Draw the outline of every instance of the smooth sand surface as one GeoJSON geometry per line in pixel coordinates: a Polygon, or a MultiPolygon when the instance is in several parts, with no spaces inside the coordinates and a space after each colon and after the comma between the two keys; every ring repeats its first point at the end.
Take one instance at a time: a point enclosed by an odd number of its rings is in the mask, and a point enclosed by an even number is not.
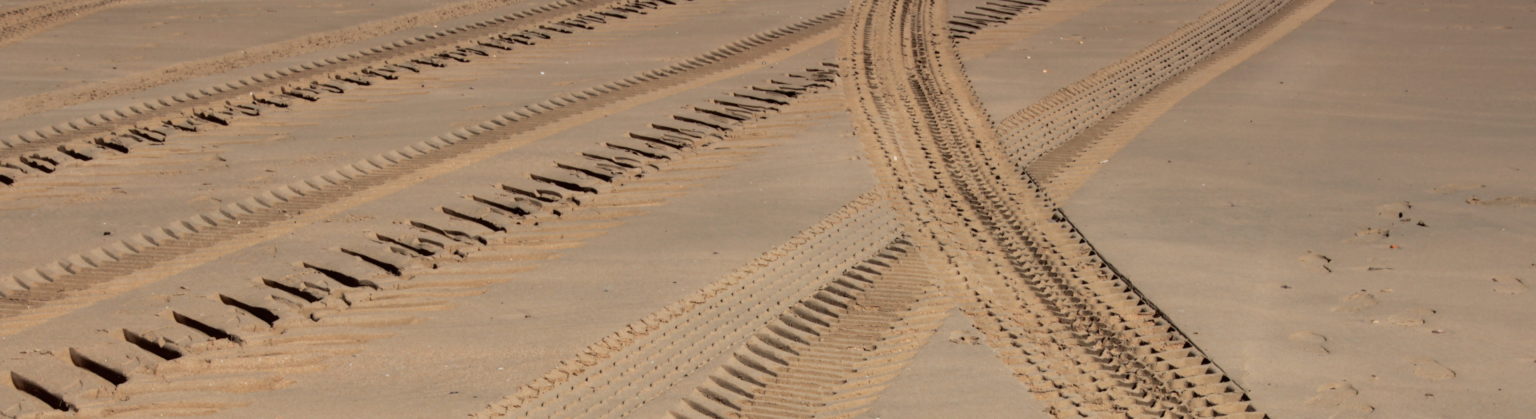
{"type": "Polygon", "coordinates": [[[1533,195],[1532,101],[1536,13],[1515,1],[1463,6],[1421,3],[1339,1],[1287,37],[1179,103],[1101,169],[1065,206],[1091,240],[1225,367],[1266,410],[1288,417],[1358,416],[1417,417],[1518,416],[1535,408],[1528,378],[1535,368],[1529,349],[1536,337],[1524,323],[1533,313],[1525,284],[1536,271],[1532,258],[1536,218],[1527,202],[1533,195]]]}

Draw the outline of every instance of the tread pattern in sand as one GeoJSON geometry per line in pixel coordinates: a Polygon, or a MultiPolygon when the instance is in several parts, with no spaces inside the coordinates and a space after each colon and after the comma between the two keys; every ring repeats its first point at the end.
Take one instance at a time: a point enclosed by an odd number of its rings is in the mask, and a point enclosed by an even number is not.
{"type": "Polygon", "coordinates": [[[904,241],[898,241],[877,256],[859,264],[811,298],[801,301],[756,335],[671,412],[678,418],[758,417],[857,417],[866,411],[888,383],[908,364],[945,318],[949,305],[928,267],[930,261],[904,241]]]}
{"type": "MultiPolygon", "coordinates": [[[[0,102],[0,118],[9,119],[110,97],[142,91],[153,87],[265,63],[430,24],[482,12],[503,6],[509,0],[469,0],[439,6],[428,10],[365,23],[351,27],[254,47],[207,59],[181,63],[137,75],[32,95],[0,102]]],[[[293,79],[310,77],[316,73],[330,72],[340,74],[366,67],[355,63],[387,65],[386,59],[402,62],[410,60],[414,55],[498,31],[516,31],[537,27],[544,30],[572,31],[593,26],[610,17],[624,19],[626,14],[603,15],[604,8],[639,14],[660,4],[670,5],[682,0],[623,0],[605,3],[601,0],[556,0],[545,4],[498,17],[421,36],[407,38],[312,63],[308,66],[290,67],[288,72],[303,73],[293,79]],[[567,17],[577,21],[565,22],[567,17]]],[[[458,44],[475,49],[475,42],[458,44]]],[[[268,82],[269,87],[289,81],[268,82]]],[[[261,76],[248,81],[265,81],[261,76]]]]}
{"type": "Polygon", "coordinates": [[[1046,192],[1058,201],[1065,200],[1117,152],[1184,98],[1261,51],[1295,29],[1332,3],[1332,0],[1293,0],[1258,25],[1243,32],[1225,47],[1219,47],[1211,54],[1202,59],[1196,59],[1194,65],[1161,82],[1154,82],[1152,88],[1125,105],[1029,163],[1024,169],[1031,177],[1039,180],[1046,192]]]}
{"type": "Polygon", "coordinates": [[[0,13],[0,46],[16,42],[59,25],[70,22],[102,10],[132,2],[137,0],[50,0],[0,13]]]}
{"type": "Polygon", "coordinates": [[[729,276],[608,336],[483,413],[489,416],[547,417],[610,417],[639,408],[691,375],[704,375],[709,368],[757,334],[772,333],[770,325],[786,313],[786,301],[800,301],[815,297],[829,283],[838,280],[861,260],[876,256],[898,238],[891,226],[894,221],[889,210],[870,194],[857,200],[729,276]]]}
{"type": "MultiPolygon", "coordinates": [[[[42,303],[94,285],[140,271],[219,244],[253,237],[264,228],[299,217],[314,218],[325,212],[317,209],[362,195],[421,181],[424,172],[463,165],[454,159],[488,158],[514,142],[529,131],[572,124],[578,115],[594,119],[611,106],[672,91],[740,67],[763,65],[766,58],[780,57],[798,45],[839,27],[841,10],[759,34],[674,65],[531,105],[478,125],[464,128],[408,147],[371,157],[321,176],[297,182],[230,204],[218,211],[202,214],[132,237],[117,244],[72,256],[48,265],[20,272],[0,281],[0,317],[13,318],[42,303]]],[[[770,85],[745,93],[735,101],[760,100],[768,104],[781,101],[771,97],[809,88],[792,83],[782,88],[770,85]]],[[[708,114],[694,120],[708,132],[719,130],[707,122],[717,118],[735,122],[729,115],[708,114]]],[[[665,157],[665,151],[646,151],[668,146],[636,140],[650,146],[632,147],[638,152],[665,157]]],[[[693,136],[693,128],[672,133],[660,133],[663,139],[693,136]]],[[[14,329],[16,325],[6,325],[0,329],[14,329]]]]}
{"type": "Polygon", "coordinates": [[[1042,1],[1015,0],[990,0],[983,4],[962,12],[958,15],[952,16],[948,22],[948,29],[951,37],[955,39],[969,39],[981,31],[989,27],[1005,24],[1021,14],[1041,8],[1049,2],[1042,1]]]}
{"type": "MultiPolygon", "coordinates": [[[[946,288],[963,299],[961,305],[1009,366],[1051,405],[1051,413],[1062,416],[1117,414],[1142,415],[1236,415],[1260,417],[1244,394],[1122,276],[1109,266],[1035,185],[1000,149],[1007,143],[997,137],[969,86],[952,44],[934,38],[940,9],[930,0],[870,0],[856,3],[844,58],[856,122],[884,189],[917,245],[943,252],[945,277],[960,278],[946,288]]],[[[1029,123],[1060,121],[1047,115],[1030,115],[1029,123]]],[[[1044,110],[1073,109],[1057,101],[1047,101],[1044,110]]],[[[1040,144],[1045,151],[1056,143],[1040,144]]],[[[1219,10],[1232,10],[1235,2],[1219,10]]]]}
{"type": "MultiPolygon", "coordinates": [[[[716,146],[736,131],[814,92],[830,88],[836,67],[826,64],[718,95],[629,135],[498,184],[469,190],[461,202],[438,202],[431,214],[349,239],[338,239],[333,249],[304,256],[299,274],[257,277],[247,281],[208,281],[209,292],[171,298],[165,315],[143,319],[100,338],[98,344],[73,347],[51,354],[31,354],[5,362],[13,384],[0,390],[0,411],[9,414],[68,411],[95,415],[209,413],[228,406],[199,395],[270,390],[287,386],[289,374],[325,368],[325,360],[355,351],[358,344],[388,335],[390,327],[417,322],[413,312],[447,309],[454,298],[480,294],[486,286],[504,282],[592,236],[684,189],[690,182],[667,174],[683,170],[688,177],[726,169],[751,152],[716,146]]],[[[874,235],[865,240],[891,240],[874,235]]]]}
{"type": "MultiPolygon", "coordinates": [[[[1131,102],[1237,40],[1239,36],[1256,27],[1288,4],[1289,0],[1252,0],[1248,1],[1229,1],[1135,54],[1061,89],[1042,100],[1011,115],[997,123],[997,130],[1004,145],[1003,150],[1015,166],[1027,167],[1050,151],[1114,114],[1131,102]]],[[[1059,159],[1052,158],[1037,164],[1048,165],[1059,159]]]]}
{"type": "Polygon", "coordinates": [[[679,2],[668,0],[624,0],[595,7],[577,7],[585,1],[569,0],[492,19],[279,70],[257,76],[187,92],[59,124],[0,140],[0,185],[9,186],[32,177],[49,175],[77,164],[127,154],[140,147],[172,141],[177,136],[206,131],[268,114],[278,109],[287,109],[399,79],[400,73],[422,73],[437,68],[492,59],[493,54],[530,49],[546,40],[594,30],[617,21],[637,18],[679,2]]]}

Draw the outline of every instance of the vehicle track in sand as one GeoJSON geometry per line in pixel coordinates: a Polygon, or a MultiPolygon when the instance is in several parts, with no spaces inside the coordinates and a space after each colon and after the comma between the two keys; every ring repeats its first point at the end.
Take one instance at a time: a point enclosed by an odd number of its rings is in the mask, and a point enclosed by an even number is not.
{"type": "MultiPolygon", "coordinates": [[[[1002,151],[1003,144],[973,94],[952,44],[934,37],[942,10],[933,1],[873,0],[856,4],[844,61],[855,118],[883,187],[917,245],[944,254],[943,275],[958,279],[945,284],[1000,356],[1059,416],[1125,414],[1133,416],[1258,415],[1243,393],[1120,274],[1108,265],[1034,184],[1002,151]]],[[[1230,3],[1223,8],[1249,6],[1253,3],[1230,3]]]]}
{"type": "Polygon", "coordinates": [[[49,0],[6,11],[0,13],[0,47],[16,42],[59,25],[67,23],[105,9],[133,2],[138,0],[49,0]]]}
{"type": "Polygon", "coordinates": [[[98,284],[135,273],[135,282],[145,282],[162,277],[355,206],[487,158],[538,138],[594,120],[617,109],[632,107],[777,60],[808,47],[829,41],[840,20],[840,11],[749,37],[680,63],[549,100],[404,148],[371,157],[321,176],[297,182],[229,205],[220,210],[191,217],[106,247],[66,258],[56,263],[15,274],[0,285],[5,297],[0,306],[0,333],[11,332],[51,316],[60,309],[32,310],[38,305],[98,284]],[[19,316],[33,310],[37,316],[19,316]],[[160,264],[178,259],[168,267],[160,264]]]}
{"type": "MultiPolygon", "coordinates": [[[[1006,363],[1050,401],[1056,414],[1097,413],[1229,414],[1258,416],[1235,385],[1099,256],[1034,183],[993,184],[987,173],[1028,172],[1027,166],[954,151],[977,145],[957,144],[945,127],[990,135],[990,126],[975,104],[931,95],[966,84],[953,52],[928,36],[941,24],[918,3],[909,12],[877,0],[860,5],[856,41],[880,44],[901,33],[909,51],[930,48],[932,62],[885,51],[912,61],[910,66],[861,67],[850,90],[899,79],[891,90],[911,89],[904,101],[857,96],[863,105],[916,121],[967,121],[912,127],[889,147],[932,151],[936,157],[932,181],[975,186],[954,191],[999,190],[1029,194],[1002,204],[986,193],[940,203],[921,191],[892,202],[869,194],[729,277],[604,339],[482,414],[612,416],[668,412],[677,417],[848,417],[861,412],[936,328],[948,307],[959,306],[984,333],[1006,363]],[[976,244],[925,223],[924,235],[902,235],[902,223],[913,224],[911,208],[945,208],[999,219],[976,244]],[[958,263],[975,254],[955,251],[956,242],[967,250],[1001,248],[995,259],[958,263]]],[[[832,65],[716,98],[672,119],[522,178],[469,194],[463,203],[439,203],[431,216],[350,240],[299,262],[306,274],[214,285],[174,302],[166,313],[127,320],[101,343],[48,354],[29,354],[25,368],[11,369],[12,388],[0,387],[0,413],[70,411],[92,414],[211,414],[233,405],[209,394],[266,390],[286,386],[293,374],[326,368],[326,359],[360,350],[360,344],[388,335],[391,326],[415,321],[412,312],[444,309],[454,300],[515,276],[687,187],[675,185],[724,168],[749,149],[733,148],[728,137],[740,126],[832,85],[832,65]]],[[[1034,143],[1048,155],[1078,137],[1048,130],[991,140],[1000,144],[1034,143]]],[[[246,205],[281,205],[305,196],[278,192],[246,205]]],[[[1147,48],[1160,51],[1206,40],[1186,37],[1147,48]]],[[[902,127],[863,125],[860,134],[900,132],[902,127]]],[[[1074,114],[1053,112],[1041,119],[1078,124],[1074,114]]],[[[1091,107],[1125,106],[1093,96],[1091,107]]],[[[1177,54],[1178,60],[1199,62],[1204,55],[1177,54]]],[[[1210,32],[1237,37],[1246,27],[1210,32]]],[[[1214,13],[1191,27],[1227,18],[1214,13]]],[[[1156,70],[1178,74],[1184,67],[1169,65],[1156,70]]],[[[1111,79],[1138,86],[1146,79],[1111,79]]]]}
{"type": "Polygon", "coordinates": [[[182,133],[204,131],[282,109],[395,80],[399,73],[417,73],[450,65],[492,59],[491,55],[528,49],[547,39],[598,29],[612,22],[645,16],[649,11],[694,0],[564,0],[543,6],[366,49],[113,110],[0,139],[0,184],[10,185],[29,177],[49,175],[76,164],[129,153],[140,145],[162,143],[182,133]]]}
{"type": "Polygon", "coordinates": [[[1190,68],[1160,83],[1140,96],[1025,165],[1025,170],[1032,178],[1041,180],[1041,188],[1056,201],[1065,201],[1118,152],[1164,114],[1188,96],[1282,38],[1331,4],[1334,0],[1293,0],[1265,20],[1208,57],[1198,61],[1190,68]]]}
{"type": "MultiPolygon", "coordinates": [[[[931,334],[939,320],[923,316],[959,303],[1006,362],[1051,405],[1049,413],[1060,415],[1125,412],[1148,414],[1264,416],[1252,409],[1242,391],[1097,254],[1043,194],[1037,194],[1030,220],[1034,260],[1025,260],[1024,279],[956,284],[956,274],[939,276],[927,271],[914,279],[947,286],[948,297],[922,292],[924,309],[882,317],[872,322],[839,323],[858,305],[855,294],[879,282],[868,280],[892,266],[915,266],[907,260],[915,248],[903,241],[874,257],[856,256],[841,263],[866,260],[872,263],[818,280],[822,291],[795,304],[751,315],[779,319],[751,328],[716,332],[705,340],[726,342],[739,348],[729,357],[703,352],[676,353],[678,345],[642,346],[653,331],[694,325],[689,321],[673,326],[674,308],[659,312],[593,346],[483,414],[527,417],[592,413],[588,408],[610,403],[669,403],[674,417],[850,417],[881,392],[879,384],[899,372],[909,351],[931,334]],[[630,393],[596,390],[640,378],[605,375],[602,371],[662,370],[689,376],[711,364],[715,372],[682,384],[656,384],[673,388],[630,393]],[[859,346],[842,337],[852,333],[864,338],[859,346]]],[[[1228,3],[1142,51],[1170,53],[1154,76],[1170,76],[1203,59],[1211,47],[1239,38],[1243,49],[1222,56],[1244,57],[1281,35],[1266,29],[1247,34],[1248,24],[1229,25],[1228,3]],[[1182,36],[1194,31],[1217,39],[1182,36]]],[[[778,282],[805,276],[780,265],[780,249],[742,269],[747,272],[778,271],[778,282]]],[[[1035,131],[1013,136],[1008,144],[1062,144],[1062,131],[1035,131]]],[[[723,311],[737,304],[691,297],[677,303],[710,306],[699,318],[743,316],[723,311]]],[[[827,229],[817,226],[801,237],[877,234],[866,228],[827,229]]],[[[1121,71],[1118,78],[1089,77],[1099,83],[1146,84],[1149,75],[1121,71]]],[[[1051,111],[1045,122],[1052,126],[1080,123],[1075,114],[1051,111]]],[[[896,213],[883,210],[864,217],[892,217],[872,225],[897,233],[896,213]]],[[[1306,19],[1286,11],[1270,26],[1293,27],[1306,19]]],[[[1086,100],[1112,114],[1120,104],[1097,97],[1086,100]]],[[[1062,104],[1055,97],[1021,112],[1040,112],[1062,104]]],[[[1232,66],[1233,62],[1197,67],[1189,78],[1212,77],[1205,68],[1232,66]]],[[[1246,9],[1248,21],[1262,21],[1271,8],[1246,9]]],[[[737,284],[731,276],[710,289],[737,284]]],[[[848,207],[862,208],[868,196],[848,207]]],[[[907,282],[905,292],[914,290],[917,283],[907,282]]],[[[784,245],[797,246],[800,237],[784,245]]]]}
{"type": "MultiPolygon", "coordinates": [[[[305,54],[435,23],[504,7],[513,0],[467,0],[446,4],[422,11],[372,21],[337,30],[312,34],[288,40],[255,46],[215,57],[173,64],[159,69],[115,79],[101,81],[0,101],[0,119],[10,119],[124,94],[139,92],[158,86],[305,54]]],[[[613,3],[597,0],[553,0],[528,9],[480,22],[437,32],[426,36],[403,38],[393,44],[379,46],[388,50],[414,50],[414,44],[428,44],[443,45],[433,40],[463,40],[467,32],[486,33],[480,30],[525,23],[530,19],[543,19],[588,10],[613,3]]],[[[334,65],[333,60],[358,59],[358,55],[383,53],[369,49],[310,64],[314,66],[334,65]]],[[[302,70],[290,67],[295,73],[302,70]]]]}
{"type": "MultiPolygon", "coordinates": [[[[0,388],[0,413],[11,415],[53,410],[95,415],[208,414],[233,405],[220,401],[219,394],[270,390],[286,386],[289,374],[325,368],[325,360],[357,351],[358,345],[387,335],[390,327],[415,322],[413,314],[448,307],[452,299],[478,294],[484,287],[506,281],[569,248],[687,189],[690,183],[724,170],[753,152],[750,142],[725,141],[733,132],[814,92],[828,89],[836,67],[822,65],[721,94],[687,110],[570,157],[557,160],[549,168],[510,176],[503,183],[473,189],[456,202],[442,202],[426,215],[349,239],[337,239],[335,247],[307,254],[294,264],[304,269],[298,275],[211,279],[167,302],[166,311],[113,318],[111,331],[60,351],[7,359],[14,389],[0,388]]],[[[62,333],[91,336],[91,330],[58,330],[62,333]]]]}
{"type": "Polygon", "coordinates": [[[939,289],[939,281],[928,269],[931,259],[900,239],[872,258],[843,272],[842,277],[829,283],[814,298],[803,300],[767,328],[770,333],[759,333],[670,412],[672,417],[716,418],[721,417],[855,417],[864,413],[890,380],[897,376],[939,326],[953,304],[939,289]]]}

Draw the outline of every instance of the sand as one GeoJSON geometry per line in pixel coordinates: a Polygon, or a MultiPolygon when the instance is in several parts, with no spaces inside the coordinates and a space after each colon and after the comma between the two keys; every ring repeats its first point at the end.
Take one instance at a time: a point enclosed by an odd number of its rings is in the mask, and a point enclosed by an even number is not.
{"type": "Polygon", "coordinates": [[[1091,239],[1155,301],[1248,388],[1256,401],[1277,416],[1314,417],[1371,410],[1381,417],[1448,417],[1517,415],[1532,408],[1530,390],[1521,384],[1529,376],[1531,331],[1522,325],[1531,308],[1515,280],[1532,275],[1532,213],[1514,203],[1531,193],[1529,132],[1532,86],[1522,81],[1533,75],[1528,61],[1530,12],[1512,3],[1473,8],[1390,2],[1379,4],[1339,1],[1288,36],[1172,107],[1102,168],[1066,205],[1091,239]]]}
{"type": "Polygon", "coordinates": [[[1529,382],[1536,340],[1522,323],[1536,278],[1532,119],[1536,9],[1517,1],[1489,0],[1476,5],[1352,0],[1027,0],[693,1],[227,2],[19,0],[0,5],[0,306],[0,416],[441,417],[1018,417],[1230,415],[1240,417],[1513,417],[1532,410],[1529,382]]]}

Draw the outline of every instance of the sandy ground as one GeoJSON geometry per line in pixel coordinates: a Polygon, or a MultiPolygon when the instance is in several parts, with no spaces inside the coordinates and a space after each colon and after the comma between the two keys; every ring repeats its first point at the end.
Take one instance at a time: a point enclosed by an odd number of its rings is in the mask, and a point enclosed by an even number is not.
{"type": "Polygon", "coordinates": [[[1534,160],[1536,9],[1520,1],[1491,0],[1465,5],[1404,1],[1308,0],[675,1],[247,2],[0,0],[0,294],[0,416],[211,415],[225,417],[1072,417],[1077,415],[1291,417],[1513,417],[1536,408],[1526,379],[1535,367],[1528,284],[1536,280],[1534,160]]]}
{"type": "Polygon", "coordinates": [[[1278,416],[1317,417],[1374,410],[1381,417],[1453,417],[1514,415],[1533,409],[1528,380],[1534,368],[1529,350],[1535,337],[1522,321],[1533,314],[1525,284],[1534,273],[1532,232],[1531,190],[1532,75],[1533,15],[1528,5],[1492,2],[1466,7],[1408,2],[1339,1],[1282,40],[1180,102],[1107,163],[1066,206],[1091,239],[1246,387],[1260,404],[1278,416]]]}

